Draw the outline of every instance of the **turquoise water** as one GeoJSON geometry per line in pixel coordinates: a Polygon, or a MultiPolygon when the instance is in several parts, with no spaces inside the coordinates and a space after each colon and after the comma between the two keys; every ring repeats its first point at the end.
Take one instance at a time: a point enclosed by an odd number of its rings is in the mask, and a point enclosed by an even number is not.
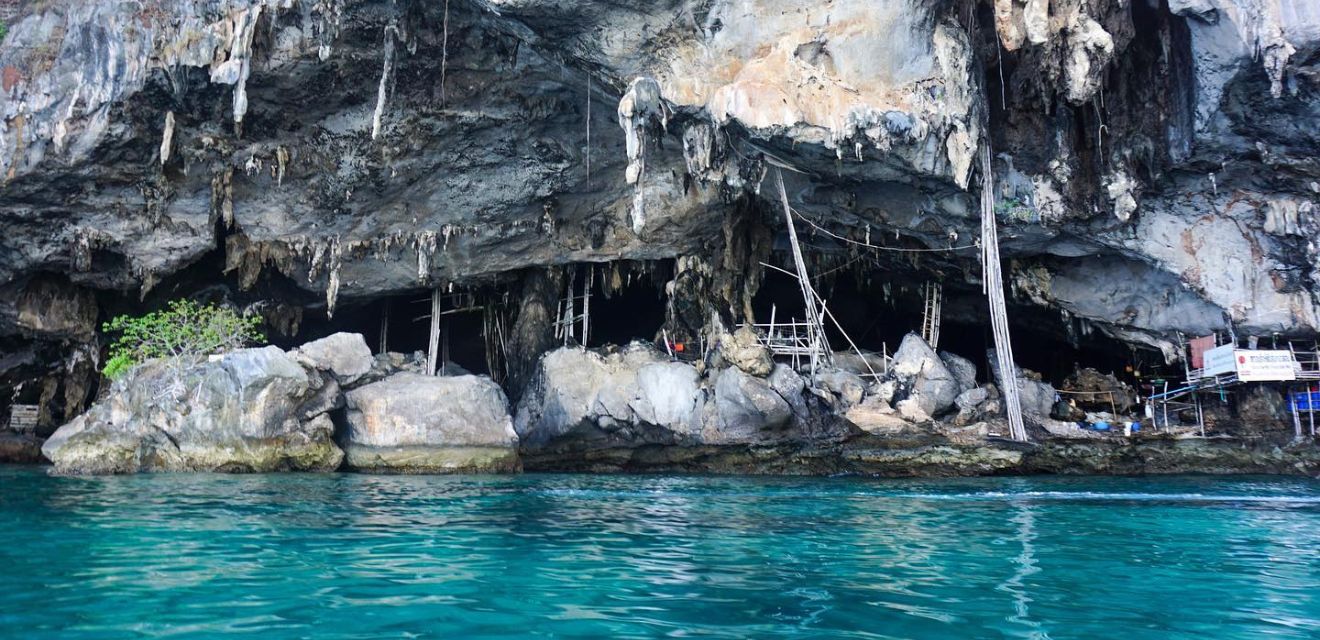
{"type": "Polygon", "coordinates": [[[1206,479],[1019,478],[934,481],[593,476],[393,477],[355,475],[172,475],[82,479],[46,477],[39,469],[0,469],[0,636],[7,638],[255,637],[260,638],[639,638],[643,637],[764,638],[1315,638],[1320,637],[1320,482],[1294,479],[1206,479]]]}

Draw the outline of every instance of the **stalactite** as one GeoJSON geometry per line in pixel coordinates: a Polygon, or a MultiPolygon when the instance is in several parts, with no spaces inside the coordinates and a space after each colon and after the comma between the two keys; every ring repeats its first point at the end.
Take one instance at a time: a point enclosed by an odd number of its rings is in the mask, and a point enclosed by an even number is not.
{"type": "Polygon", "coordinates": [[[332,51],[332,43],[338,36],[343,11],[342,0],[319,0],[312,9],[320,15],[318,39],[318,59],[323,62],[328,60],[332,51]]]}
{"type": "Polygon", "coordinates": [[[163,128],[162,140],[159,153],[161,166],[165,166],[171,156],[172,144],[175,128],[175,115],[172,110],[166,112],[163,128]]]}
{"type": "Polygon", "coordinates": [[[391,24],[384,28],[383,43],[383,67],[378,86],[376,106],[373,114],[371,139],[375,140],[379,137],[383,115],[385,110],[390,79],[393,73],[395,62],[395,41],[399,31],[397,25],[392,19],[391,24]]]}
{"type": "Polygon", "coordinates": [[[236,129],[241,133],[241,126],[248,107],[246,84],[251,71],[251,49],[257,23],[264,7],[264,3],[257,3],[245,9],[239,10],[232,19],[232,33],[228,47],[229,53],[228,59],[212,69],[210,74],[211,82],[234,85],[232,111],[236,129]]]}
{"type": "Polygon", "coordinates": [[[645,159],[645,142],[656,130],[667,128],[667,113],[662,101],[660,87],[654,79],[641,77],[633,80],[624,96],[620,100],[617,111],[618,121],[625,133],[628,164],[625,175],[627,183],[634,186],[634,201],[632,211],[632,227],[635,234],[640,234],[645,224],[644,191],[645,159]]]}
{"type": "Polygon", "coordinates": [[[329,275],[327,281],[326,295],[327,311],[327,318],[333,318],[340,287],[340,271],[342,264],[341,245],[339,236],[335,236],[329,243],[329,275]]]}
{"type": "Polygon", "coordinates": [[[443,16],[442,34],[442,57],[441,62],[440,101],[442,107],[447,105],[446,87],[449,32],[449,0],[445,0],[443,16]]]}
{"type": "Polygon", "coordinates": [[[425,283],[429,275],[431,264],[431,259],[435,252],[437,247],[437,237],[434,231],[427,230],[419,233],[414,242],[415,247],[417,252],[418,278],[419,283],[425,283]]]}
{"type": "Polygon", "coordinates": [[[288,149],[283,146],[279,146],[276,150],[277,170],[276,178],[277,182],[277,186],[282,186],[282,182],[285,175],[290,157],[288,149]]]}

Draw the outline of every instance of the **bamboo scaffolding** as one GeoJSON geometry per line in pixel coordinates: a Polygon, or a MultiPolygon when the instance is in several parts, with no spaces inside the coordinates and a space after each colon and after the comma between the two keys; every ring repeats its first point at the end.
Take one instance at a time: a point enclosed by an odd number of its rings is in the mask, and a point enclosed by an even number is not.
{"type": "Polygon", "coordinates": [[[813,347],[810,358],[811,376],[813,385],[822,357],[827,365],[831,360],[830,349],[823,330],[823,325],[817,303],[818,297],[811,286],[795,227],[792,214],[782,176],[782,171],[776,170],[776,182],[784,211],[784,215],[791,246],[797,278],[803,297],[810,341],[813,347]]]}
{"type": "MultiPolygon", "coordinates": [[[[865,354],[855,343],[834,316],[825,305],[823,300],[813,289],[812,293],[820,303],[825,316],[829,319],[859,357],[870,373],[873,379],[879,380],[881,374],[875,371],[865,354]]],[[[776,324],[775,314],[777,309],[772,305],[771,321],[769,325],[769,339],[773,341],[776,329],[788,328],[796,332],[796,328],[807,324],[790,321],[786,323],[782,322],[776,324]]],[[[782,273],[790,277],[797,278],[795,274],[771,264],[760,262],[762,266],[782,273]]],[[[885,363],[885,372],[888,371],[889,356],[882,352],[882,359],[885,363]]],[[[796,367],[796,354],[791,354],[794,358],[796,367]]],[[[770,347],[773,353],[774,348],[770,347]]]]}

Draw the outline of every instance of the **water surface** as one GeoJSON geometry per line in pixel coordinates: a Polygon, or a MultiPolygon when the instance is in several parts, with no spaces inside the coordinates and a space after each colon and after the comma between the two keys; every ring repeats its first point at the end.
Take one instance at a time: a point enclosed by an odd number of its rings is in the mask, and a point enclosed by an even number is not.
{"type": "Polygon", "coordinates": [[[0,638],[398,638],[641,637],[763,638],[1315,638],[1320,637],[1320,482],[1256,478],[1023,478],[928,481],[603,476],[411,477],[348,475],[168,475],[86,479],[46,477],[40,469],[0,469],[0,638]]]}

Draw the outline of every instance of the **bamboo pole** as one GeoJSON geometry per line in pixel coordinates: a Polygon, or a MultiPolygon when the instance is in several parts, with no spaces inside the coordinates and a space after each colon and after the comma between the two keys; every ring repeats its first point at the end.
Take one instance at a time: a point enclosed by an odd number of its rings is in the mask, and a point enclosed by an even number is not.
{"type": "Polygon", "coordinates": [[[430,329],[428,345],[427,374],[431,376],[436,376],[440,333],[440,324],[442,297],[441,290],[437,288],[432,291],[431,306],[430,329]]]}
{"type": "Polygon", "coordinates": [[[594,282],[594,270],[591,265],[587,265],[587,277],[583,294],[582,334],[582,347],[588,347],[588,338],[590,307],[591,290],[594,282]]]}
{"type": "MultiPolygon", "coordinates": [[[[834,315],[828,309],[824,301],[812,290],[813,294],[819,302],[824,315],[831,321],[861,360],[873,377],[878,380],[880,376],[871,365],[865,354],[853,341],[834,315]]],[[[782,268],[762,262],[762,266],[773,269],[791,277],[798,277],[782,268]]],[[[796,323],[790,322],[787,326],[793,326],[796,335],[796,323]]],[[[772,328],[774,323],[774,309],[772,305],[772,328]]],[[[888,356],[882,353],[882,360],[887,362],[888,356]]]]}
{"type": "Polygon", "coordinates": [[[1011,438],[1018,441],[1027,441],[1027,436],[1022,416],[1015,361],[1013,355],[1007,317],[994,207],[994,192],[990,150],[987,144],[982,155],[982,191],[981,195],[983,290],[988,299],[993,332],[1011,438]]]}
{"type": "Polygon", "coordinates": [[[823,334],[823,326],[816,303],[816,294],[811,286],[792,217],[792,213],[782,178],[782,171],[776,171],[776,181],[783,208],[798,280],[803,297],[808,323],[809,340],[813,346],[811,357],[811,374],[813,383],[818,368],[820,364],[819,359],[823,356],[827,364],[830,360],[828,343],[823,334]]]}

